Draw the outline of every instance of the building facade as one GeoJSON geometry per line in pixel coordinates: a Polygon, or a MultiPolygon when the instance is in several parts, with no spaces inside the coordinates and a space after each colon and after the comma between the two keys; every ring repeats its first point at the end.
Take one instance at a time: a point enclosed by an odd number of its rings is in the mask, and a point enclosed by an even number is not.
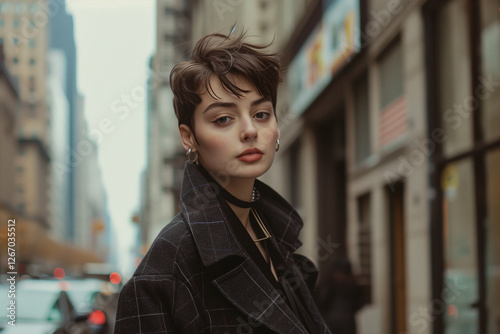
{"type": "Polygon", "coordinates": [[[19,144],[19,153],[16,159],[17,170],[15,200],[18,211],[37,221],[42,225],[48,227],[49,207],[49,152],[50,140],[49,131],[50,117],[46,98],[47,94],[45,80],[47,73],[48,28],[49,14],[43,10],[45,2],[27,1],[25,2],[3,2],[0,6],[0,33],[4,46],[6,64],[14,79],[18,84],[21,103],[17,133],[19,144]]]}
{"type": "MultiPolygon", "coordinates": [[[[36,275],[52,273],[53,267],[62,266],[70,273],[73,269],[78,273],[86,262],[99,262],[105,260],[106,255],[101,257],[92,252],[101,250],[108,243],[107,239],[91,241],[95,219],[89,219],[87,224],[79,224],[79,229],[86,228],[88,233],[82,233],[77,241],[72,210],[73,195],[78,189],[70,187],[71,174],[77,169],[69,165],[69,156],[72,151],[69,139],[76,131],[72,127],[74,96],[67,93],[76,91],[76,61],[71,18],[68,25],[68,15],[65,10],[64,1],[28,0],[24,1],[1,1],[0,6],[0,42],[4,50],[4,63],[18,91],[19,105],[15,112],[16,122],[9,141],[15,140],[17,149],[4,175],[10,175],[8,171],[14,167],[15,175],[8,180],[1,179],[0,188],[2,192],[9,189],[11,201],[11,213],[17,220],[16,251],[19,274],[29,273],[36,275]],[[51,34],[51,23],[56,31],[51,34]],[[72,43],[73,49],[64,47],[72,43]],[[60,18],[64,22],[57,26],[60,18]]],[[[92,203],[85,201],[83,211],[97,206],[96,217],[109,220],[102,206],[105,204],[101,181],[98,195],[92,188],[92,203]]],[[[8,94],[8,86],[2,86],[0,94],[8,94]]],[[[97,163],[94,158],[89,168],[93,172],[97,163]]],[[[87,175],[87,180],[101,180],[87,175]]],[[[94,183],[86,182],[86,189],[94,183]]],[[[12,148],[9,143],[5,149],[12,148]]],[[[83,109],[79,112],[83,118],[83,109]]]]}
{"type": "Polygon", "coordinates": [[[287,84],[290,120],[282,132],[282,152],[276,164],[284,169],[275,175],[284,177],[292,203],[302,210],[306,221],[316,227],[315,239],[305,239],[304,251],[315,259],[324,274],[335,257],[345,256],[350,260],[362,285],[365,305],[357,314],[358,333],[498,333],[500,326],[497,299],[499,287],[497,238],[500,224],[497,208],[499,130],[500,112],[498,102],[500,79],[499,62],[493,60],[500,50],[498,3],[493,1],[368,1],[317,2],[317,10],[304,15],[298,27],[308,26],[305,22],[315,23],[306,36],[289,41],[285,49],[293,55],[288,65],[287,84]],[[331,240],[333,247],[331,257],[324,251],[331,240]]]}

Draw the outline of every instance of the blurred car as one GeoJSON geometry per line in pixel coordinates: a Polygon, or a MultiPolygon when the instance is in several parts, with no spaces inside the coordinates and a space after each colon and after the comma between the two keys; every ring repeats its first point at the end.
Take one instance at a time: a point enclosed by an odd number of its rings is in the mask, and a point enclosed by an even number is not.
{"type": "Polygon", "coordinates": [[[76,312],[80,315],[88,314],[88,325],[92,328],[92,333],[99,334],[113,333],[117,300],[118,296],[118,290],[108,282],[98,279],[86,278],[84,279],[69,279],[64,281],[67,292],[73,302],[76,312]]]}
{"type": "MultiPolygon", "coordinates": [[[[1,298],[2,307],[7,308],[11,300],[15,300],[15,326],[8,325],[9,317],[4,317],[0,323],[0,334],[28,333],[33,334],[41,333],[74,334],[84,334],[91,333],[91,329],[87,323],[87,316],[78,315],[68,295],[61,286],[59,281],[23,279],[17,282],[15,292],[15,298],[10,299],[6,298],[1,298]]],[[[7,285],[1,285],[0,292],[2,295],[7,296],[7,285]]]]}
{"type": "MultiPolygon", "coordinates": [[[[97,279],[66,279],[62,280],[48,279],[21,279],[16,282],[16,327],[8,325],[9,318],[5,317],[0,320],[0,334],[27,333],[88,334],[105,334],[112,333],[118,293],[117,288],[108,282],[97,279]]],[[[1,297],[0,307],[8,307],[10,300],[1,297]]],[[[3,284],[0,288],[0,295],[7,296],[7,285],[3,284]]]]}

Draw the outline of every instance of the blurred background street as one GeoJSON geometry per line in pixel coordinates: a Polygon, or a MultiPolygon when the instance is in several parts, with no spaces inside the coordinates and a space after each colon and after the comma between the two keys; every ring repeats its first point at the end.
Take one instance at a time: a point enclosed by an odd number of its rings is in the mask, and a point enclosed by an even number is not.
{"type": "Polygon", "coordinates": [[[130,277],[160,230],[179,212],[179,194],[186,155],[179,141],[178,125],[173,109],[169,75],[173,66],[186,58],[194,45],[206,33],[247,30],[250,40],[281,52],[285,80],[279,87],[277,109],[281,145],[272,168],[261,178],[291,202],[304,219],[300,252],[311,258],[321,270],[315,297],[333,333],[384,334],[422,333],[451,334],[500,334],[500,125],[500,0],[0,0],[0,310],[0,333],[112,333],[118,290],[130,277]]]}

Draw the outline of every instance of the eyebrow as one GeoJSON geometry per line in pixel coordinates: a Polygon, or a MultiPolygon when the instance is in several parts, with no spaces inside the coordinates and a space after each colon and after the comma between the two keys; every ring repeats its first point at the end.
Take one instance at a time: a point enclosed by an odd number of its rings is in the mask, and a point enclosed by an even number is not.
{"type": "MultiPolygon", "coordinates": [[[[206,107],[208,108],[206,108],[203,112],[204,113],[210,110],[218,107],[227,108],[236,108],[236,103],[232,102],[215,102],[206,107]]],[[[252,107],[258,105],[259,105],[265,102],[270,102],[269,98],[263,97],[259,99],[252,102],[251,105],[252,107]]]]}

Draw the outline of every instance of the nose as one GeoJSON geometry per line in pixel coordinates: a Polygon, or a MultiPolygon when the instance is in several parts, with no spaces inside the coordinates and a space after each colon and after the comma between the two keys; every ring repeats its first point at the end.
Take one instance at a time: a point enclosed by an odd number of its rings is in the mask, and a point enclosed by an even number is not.
{"type": "Polygon", "coordinates": [[[251,118],[252,117],[247,117],[242,120],[241,140],[244,141],[255,140],[257,137],[257,129],[251,118]]]}

